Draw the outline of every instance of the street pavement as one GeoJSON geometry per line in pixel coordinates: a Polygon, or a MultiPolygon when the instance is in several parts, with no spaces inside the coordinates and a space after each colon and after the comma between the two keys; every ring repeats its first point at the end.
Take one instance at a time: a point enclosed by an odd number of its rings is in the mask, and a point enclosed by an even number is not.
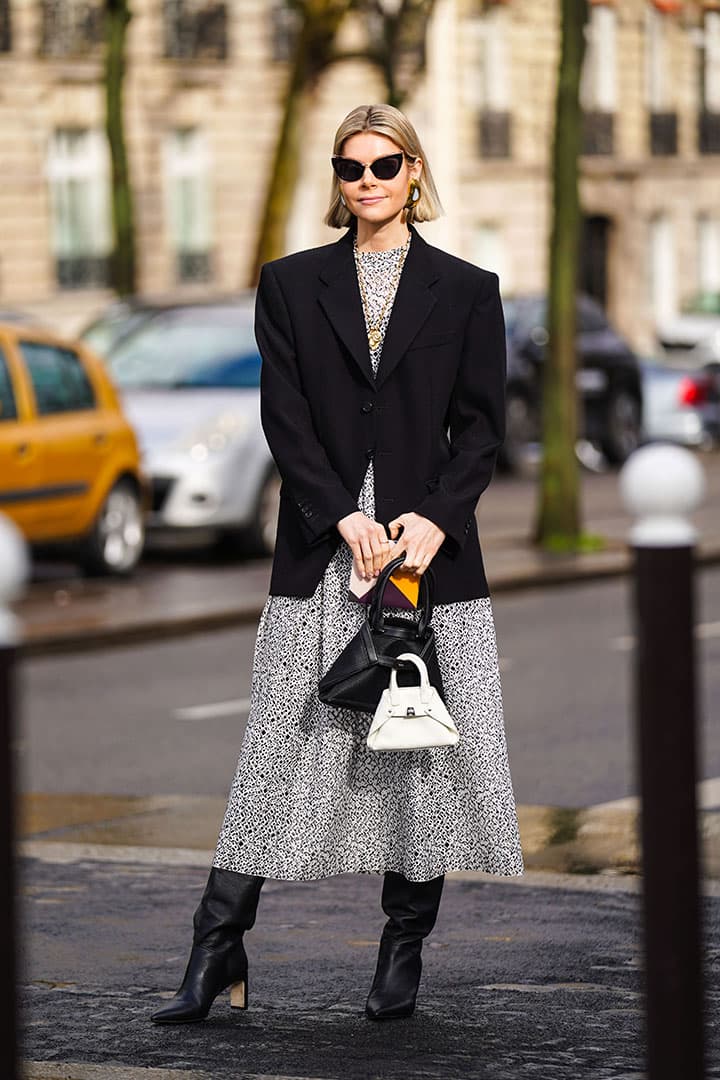
{"type": "MultiPolygon", "coordinates": [[[[179,986],[189,948],[191,920],[210,867],[172,863],[173,852],[155,853],[144,862],[120,861],[108,850],[103,861],[58,848],[42,858],[24,858],[21,867],[26,949],[23,956],[22,1045],[26,1080],[277,1080],[432,1080],[520,1080],[640,1080],[645,1074],[643,962],[637,879],[533,874],[503,879],[480,874],[448,875],[436,928],[425,944],[423,974],[415,1016],[379,1025],[366,1019],[363,1010],[373,973],[384,916],[379,905],[381,878],[376,875],[343,875],[311,882],[265,881],[254,929],[245,935],[249,961],[249,1010],[229,1010],[229,994],[219,996],[206,1022],[170,1027],[152,1026],[148,1016],[179,986]]],[[[708,1079],[720,1077],[720,889],[714,884],[703,898],[707,984],[708,1079]]]]}
{"type": "MultiPolygon", "coordinates": [[[[19,859],[22,921],[22,1051],[25,1080],[336,1080],[469,1077],[473,1080],[641,1080],[645,1075],[637,800],[629,799],[583,809],[519,806],[526,874],[520,879],[500,879],[480,874],[448,874],[438,925],[425,946],[425,967],[416,1014],[403,1021],[375,1025],[362,1014],[384,917],[379,906],[380,878],[374,875],[345,875],[314,882],[266,882],[255,926],[246,938],[250,962],[250,1009],[231,1013],[227,994],[218,1000],[206,1023],[167,1028],[152,1026],[147,1017],[179,984],[189,947],[192,915],[204,885],[224,799],[166,795],[141,797],[35,792],[21,799],[19,859]]],[[[25,654],[78,650],[256,621],[267,594],[269,562],[220,566],[210,559],[164,565],[148,560],[133,582],[36,581],[18,605],[25,654]]],[[[608,540],[603,552],[572,556],[539,555],[529,543],[534,503],[533,481],[497,479],[482,498],[477,519],[492,592],[627,574],[632,558],[626,542],[631,520],[619,503],[616,474],[584,476],[585,527],[608,540]]],[[[720,1080],[720,791],[713,780],[700,790],[704,858],[703,915],[707,988],[708,1079],[720,1080]]],[[[701,455],[709,490],[695,519],[700,532],[698,559],[705,563],[720,562],[720,453],[701,455]]]]}

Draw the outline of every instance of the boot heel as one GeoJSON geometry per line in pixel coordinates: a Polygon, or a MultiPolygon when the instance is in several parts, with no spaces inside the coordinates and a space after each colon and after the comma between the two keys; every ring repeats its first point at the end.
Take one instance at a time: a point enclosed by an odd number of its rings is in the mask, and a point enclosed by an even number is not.
{"type": "Polygon", "coordinates": [[[248,1009],[248,984],[247,978],[231,985],[231,1008],[248,1009]]]}

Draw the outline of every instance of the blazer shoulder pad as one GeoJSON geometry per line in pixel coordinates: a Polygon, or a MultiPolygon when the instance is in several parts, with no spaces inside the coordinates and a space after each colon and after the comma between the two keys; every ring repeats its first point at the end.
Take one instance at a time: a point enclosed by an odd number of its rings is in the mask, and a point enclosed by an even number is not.
{"type": "Polygon", "coordinates": [[[333,246],[331,241],[330,243],[292,253],[276,259],[270,260],[262,265],[271,267],[274,272],[281,277],[288,273],[295,274],[311,273],[314,268],[318,268],[327,257],[329,249],[333,246]]]}
{"type": "Polygon", "coordinates": [[[446,252],[436,247],[434,253],[442,270],[453,280],[476,293],[481,292],[486,293],[492,289],[497,288],[499,283],[499,275],[493,271],[488,270],[459,257],[446,252]]]}

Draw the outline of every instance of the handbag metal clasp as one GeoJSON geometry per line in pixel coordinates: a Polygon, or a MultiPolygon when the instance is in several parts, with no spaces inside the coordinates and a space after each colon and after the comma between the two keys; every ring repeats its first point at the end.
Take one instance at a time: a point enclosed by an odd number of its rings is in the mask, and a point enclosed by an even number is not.
{"type": "Polygon", "coordinates": [[[416,716],[414,707],[410,706],[408,706],[406,712],[406,716],[408,717],[412,717],[416,716]]]}

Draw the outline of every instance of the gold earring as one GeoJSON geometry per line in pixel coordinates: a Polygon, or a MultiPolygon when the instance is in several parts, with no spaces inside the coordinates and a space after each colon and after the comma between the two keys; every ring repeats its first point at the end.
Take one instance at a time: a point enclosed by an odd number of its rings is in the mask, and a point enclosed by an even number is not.
{"type": "Polygon", "coordinates": [[[419,183],[413,178],[409,182],[408,197],[405,206],[405,210],[413,210],[420,198],[421,193],[419,183]]]}

